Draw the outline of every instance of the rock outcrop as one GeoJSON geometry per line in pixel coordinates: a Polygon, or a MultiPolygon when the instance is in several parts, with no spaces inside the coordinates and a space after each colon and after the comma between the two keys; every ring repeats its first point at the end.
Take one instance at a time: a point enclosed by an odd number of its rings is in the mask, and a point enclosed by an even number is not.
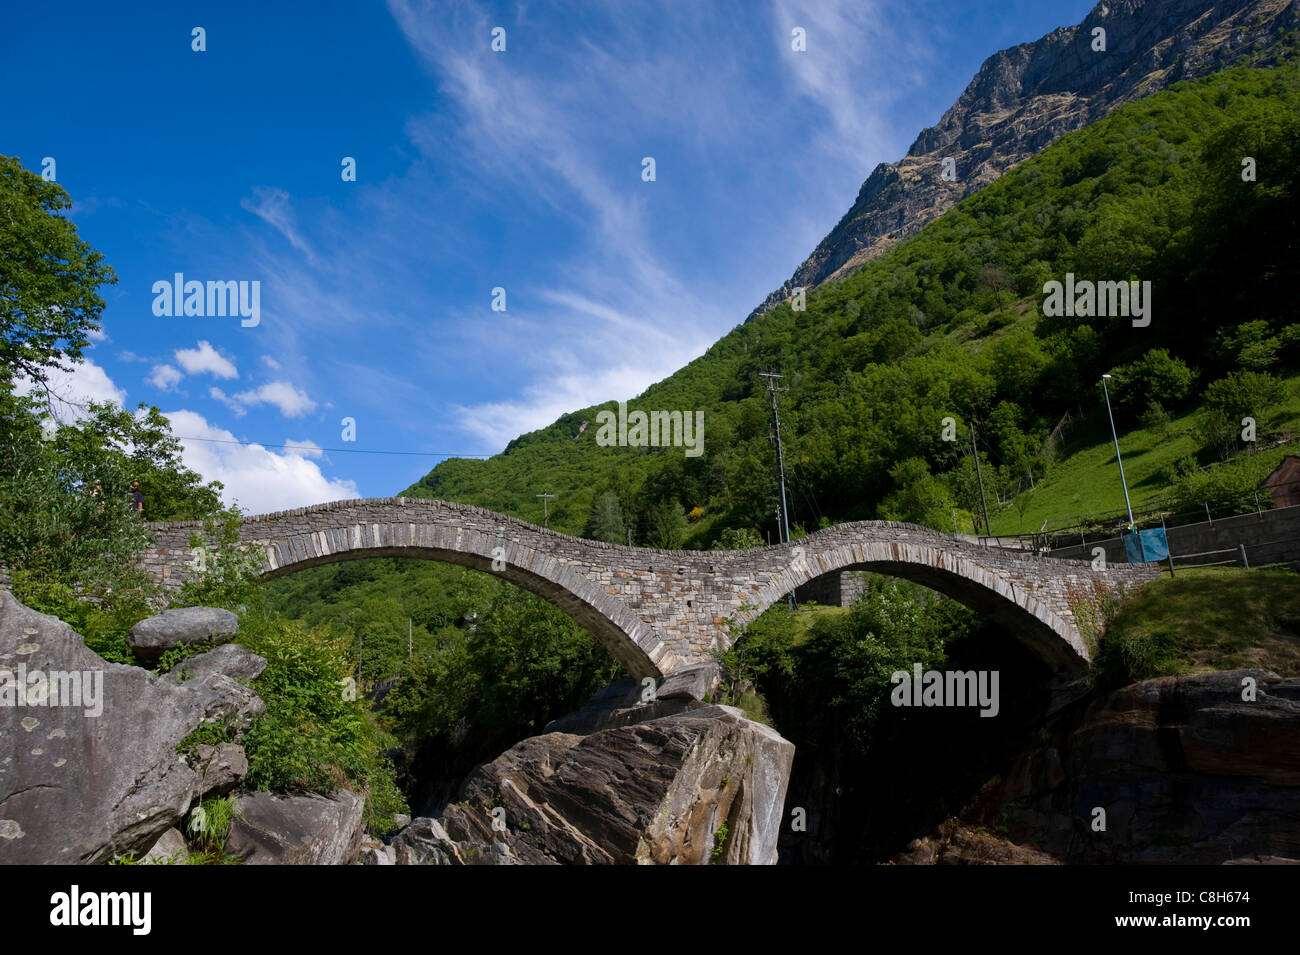
{"type": "Polygon", "coordinates": [[[1145,681],[1110,693],[1092,703],[1080,717],[1058,726],[1051,740],[1024,753],[1007,773],[991,780],[959,819],[945,823],[949,830],[912,844],[895,862],[974,861],[988,846],[974,846],[969,838],[952,839],[965,826],[997,831],[1013,849],[1071,863],[1113,863],[1244,864],[1300,862],[1300,678],[1284,679],[1267,670],[1237,670],[1145,681]]]}
{"type": "Polygon", "coordinates": [[[1204,76],[1241,61],[1264,66],[1276,61],[1280,40],[1300,26],[1300,4],[1294,0],[1104,0],[1078,25],[1055,30],[1038,40],[1001,51],[988,58],[958,100],[935,125],[922,131],[901,161],[878,165],[862,186],[854,204],[794,275],[755,310],[758,315],[789,299],[796,287],[812,288],[849,273],[899,241],[915,234],[954,205],[1066,134],[1089,125],[1123,105],[1159,91],[1177,81],[1204,76]],[[955,181],[941,179],[944,158],[955,161],[955,181]],[[1094,50],[1094,29],[1105,30],[1106,50],[1094,50]]]}
{"type": "Polygon", "coordinates": [[[140,621],[131,628],[126,639],[138,659],[146,661],[158,660],[168,650],[181,646],[208,643],[223,643],[232,639],[238,633],[238,618],[234,613],[223,609],[204,607],[188,607],[168,610],[140,621]]]}
{"type": "MultiPolygon", "coordinates": [[[[525,740],[469,776],[462,788],[460,801],[447,807],[440,819],[417,819],[393,840],[398,864],[773,864],[776,859],[776,845],[794,747],[772,729],[747,719],[742,711],[727,706],[706,706],[690,698],[640,705],[641,722],[630,722],[637,709],[613,705],[613,725],[587,733],[552,732],[525,740]],[[686,708],[671,715],[658,715],[661,707],[670,703],[686,708]]],[[[569,726],[601,722],[589,711],[569,726]]],[[[615,689],[607,694],[614,703],[626,702],[615,689]]]]}
{"type": "MultiPolygon", "coordinates": [[[[25,607],[8,592],[0,590],[0,684],[23,695],[0,707],[0,863],[101,863],[121,853],[143,853],[182,818],[205,787],[212,763],[198,770],[175,752],[178,744],[204,721],[220,720],[241,723],[265,707],[255,692],[216,669],[179,685],[140,668],[108,663],[85,646],[84,639],[63,622],[25,607]]],[[[225,765],[215,776],[234,770],[234,753],[227,752],[217,760],[225,765]]]]}
{"type": "Polygon", "coordinates": [[[235,800],[235,813],[225,844],[225,852],[250,865],[349,865],[357,859],[362,842],[364,801],[360,795],[344,790],[327,797],[317,795],[285,796],[262,792],[239,795],[235,800]]]}

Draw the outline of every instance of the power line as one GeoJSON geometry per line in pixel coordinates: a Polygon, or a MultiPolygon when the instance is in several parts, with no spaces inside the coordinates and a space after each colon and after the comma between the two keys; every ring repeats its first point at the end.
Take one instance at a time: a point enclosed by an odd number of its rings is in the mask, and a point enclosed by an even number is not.
{"type": "Polygon", "coordinates": [[[490,458],[496,456],[495,453],[478,453],[431,451],[408,451],[350,448],[323,448],[298,444],[279,444],[259,442],[246,442],[237,440],[202,438],[190,436],[173,436],[180,441],[199,441],[209,443],[231,444],[249,447],[256,445],[265,448],[289,448],[306,451],[421,456],[461,457],[470,458],[490,458]]]}

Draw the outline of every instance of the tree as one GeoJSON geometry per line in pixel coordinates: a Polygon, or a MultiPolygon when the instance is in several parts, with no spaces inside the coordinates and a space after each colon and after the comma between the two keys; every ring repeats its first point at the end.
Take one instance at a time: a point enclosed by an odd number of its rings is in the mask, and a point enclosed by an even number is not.
{"type": "Polygon", "coordinates": [[[991,294],[995,299],[999,313],[1003,313],[1002,294],[1015,290],[1015,284],[1006,270],[998,266],[990,264],[985,266],[979,273],[976,283],[976,291],[982,294],[991,294]]]}
{"type": "Polygon", "coordinates": [[[646,541],[647,546],[664,549],[675,549],[681,546],[687,531],[687,525],[682,508],[675,500],[665,499],[652,506],[649,511],[646,541]]]}
{"type": "Polygon", "coordinates": [[[1255,418],[1257,430],[1261,430],[1272,408],[1281,401],[1285,393],[1283,383],[1269,375],[1248,371],[1238,371],[1212,383],[1205,389],[1204,408],[1199,419],[1199,433],[1205,446],[1226,458],[1238,449],[1244,418],[1255,418]]]}
{"type": "Polygon", "coordinates": [[[0,564],[14,570],[16,594],[35,609],[50,613],[65,609],[76,593],[136,604],[147,583],[132,565],[132,556],[148,543],[144,525],[128,506],[129,473],[120,460],[112,458],[91,462],[62,455],[57,447],[64,425],[50,441],[33,411],[36,402],[0,391],[0,444],[6,451],[0,459],[0,564]]]}
{"type": "MultiPolygon", "coordinates": [[[[52,447],[77,471],[91,474],[111,459],[116,469],[139,481],[146,503],[146,519],[153,521],[178,520],[199,520],[216,515],[222,508],[220,495],[223,485],[219,482],[203,483],[202,477],[182,464],[180,443],[171,433],[170,424],[157,408],[140,403],[134,413],[105,402],[87,405],[87,417],[58,429],[52,447]]],[[[115,492],[126,493],[126,488],[113,488],[115,492]]]]}
{"type": "Polygon", "coordinates": [[[623,519],[622,507],[618,495],[610,489],[599,494],[593,504],[582,534],[586,538],[614,544],[626,544],[626,526],[623,519]]]}
{"type": "Polygon", "coordinates": [[[1179,406],[1190,394],[1197,373],[1180,359],[1172,356],[1165,348],[1151,349],[1139,360],[1116,370],[1116,403],[1126,411],[1132,413],[1154,401],[1173,407],[1179,406]]]}
{"type": "Polygon", "coordinates": [[[717,541],[711,546],[710,550],[739,550],[750,549],[765,546],[762,538],[758,532],[751,528],[746,527],[742,528],[727,528],[722,531],[717,541]]]}
{"type": "Polygon", "coordinates": [[[880,512],[884,519],[913,523],[941,530],[951,529],[954,504],[951,493],[942,480],[932,475],[924,460],[913,457],[895,466],[890,473],[897,486],[881,503],[880,512]]]}
{"type": "Polygon", "coordinates": [[[63,188],[23,168],[18,159],[0,155],[0,262],[5,263],[0,271],[0,385],[21,375],[40,385],[46,382],[49,371],[66,361],[78,361],[89,342],[88,333],[99,329],[99,318],[105,303],[96,291],[100,285],[116,284],[116,276],[100,254],[78,236],[75,226],[57,212],[73,205],[63,188]]]}

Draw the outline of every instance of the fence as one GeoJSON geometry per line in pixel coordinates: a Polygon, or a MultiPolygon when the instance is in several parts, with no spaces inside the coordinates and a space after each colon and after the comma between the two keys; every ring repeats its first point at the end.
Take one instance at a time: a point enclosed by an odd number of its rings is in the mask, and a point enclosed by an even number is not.
{"type": "MultiPolygon", "coordinates": [[[[1182,525],[1167,527],[1167,538],[1173,565],[1200,566],[1231,565],[1257,567],[1289,565],[1300,571],[1300,505],[1182,525]]],[[[1123,540],[1117,535],[1045,550],[1051,558],[1094,560],[1096,547],[1102,549],[1108,562],[1126,562],[1123,540]]]]}
{"type": "MultiPolygon", "coordinates": [[[[1174,509],[1168,505],[1134,509],[1133,514],[1137,528],[1172,527],[1193,524],[1212,523],[1248,513],[1263,514],[1274,508],[1269,491],[1284,488],[1300,487],[1300,480],[1280,483],[1266,490],[1247,490],[1205,500],[1196,504],[1174,509]]],[[[1082,545],[1115,537],[1129,526],[1128,514],[1125,510],[1091,517],[1072,524],[1059,525],[1049,530],[1046,525],[1037,532],[982,538],[988,545],[1040,551],[1053,551],[1076,544],[1082,545]]]]}

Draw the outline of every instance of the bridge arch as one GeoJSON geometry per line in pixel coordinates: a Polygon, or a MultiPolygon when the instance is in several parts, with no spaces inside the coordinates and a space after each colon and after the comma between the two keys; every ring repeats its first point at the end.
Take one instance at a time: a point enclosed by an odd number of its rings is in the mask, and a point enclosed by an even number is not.
{"type": "Polygon", "coordinates": [[[1068,603],[1072,580],[1080,596],[1095,593],[1090,581],[1070,573],[1090,566],[1081,562],[1074,569],[1064,562],[1038,558],[979,547],[918,526],[884,521],[840,525],[782,546],[785,566],[765,578],[736,618],[746,624],[801,586],[825,575],[853,571],[868,571],[915,582],[951,598],[998,624],[1046,665],[1056,671],[1078,671],[1092,658],[1068,603]],[[859,538],[855,543],[843,540],[846,534],[859,538]]]}
{"type": "MultiPolygon", "coordinates": [[[[558,543],[564,540],[575,540],[493,512],[445,502],[382,499],[340,502],[246,518],[240,532],[240,541],[261,556],[259,575],[267,579],[334,562],[381,557],[424,559],[463,566],[497,576],[552,603],[593,634],[634,677],[661,677],[678,665],[678,659],[643,619],[573,564],[555,556],[558,543]]],[[[188,542],[190,534],[203,531],[201,522],[151,523],[156,539],[143,564],[170,589],[176,589],[195,569],[197,556],[188,542]]]]}

